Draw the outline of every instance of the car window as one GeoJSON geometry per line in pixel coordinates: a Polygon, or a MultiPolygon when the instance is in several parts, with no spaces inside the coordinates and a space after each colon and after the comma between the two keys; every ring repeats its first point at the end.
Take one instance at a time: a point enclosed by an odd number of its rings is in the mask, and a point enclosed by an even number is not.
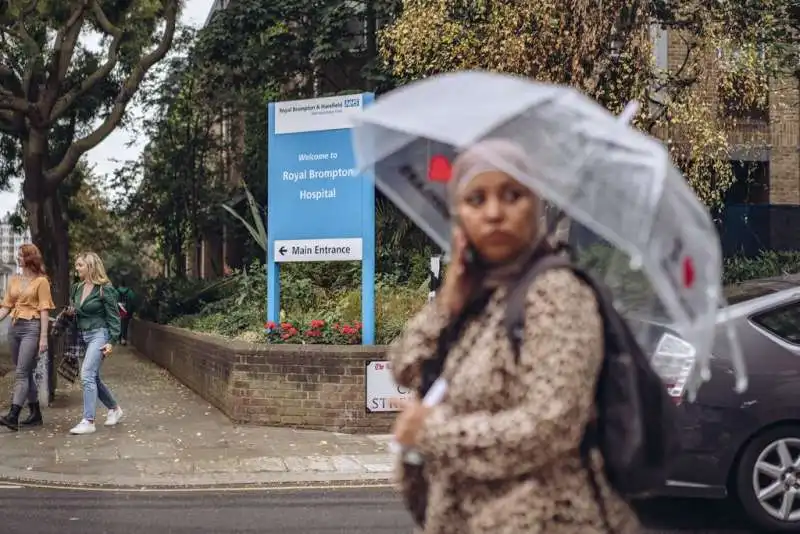
{"type": "Polygon", "coordinates": [[[800,303],[793,303],[793,304],[774,309],[753,318],[754,322],[766,329],[775,335],[790,343],[800,345],[800,303]]]}

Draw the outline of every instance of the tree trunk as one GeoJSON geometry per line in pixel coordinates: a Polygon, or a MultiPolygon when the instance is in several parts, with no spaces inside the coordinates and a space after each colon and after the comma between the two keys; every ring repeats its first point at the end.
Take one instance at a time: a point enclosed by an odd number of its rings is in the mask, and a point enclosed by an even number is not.
{"type": "Polygon", "coordinates": [[[194,240],[194,250],[195,248],[194,257],[194,279],[203,279],[203,240],[202,236],[199,232],[195,232],[194,240]]]}
{"type": "Polygon", "coordinates": [[[187,260],[185,252],[184,243],[182,236],[176,235],[171,239],[169,248],[171,251],[174,262],[174,266],[175,270],[173,275],[178,278],[185,279],[187,274],[186,267],[187,260]]]}
{"type": "MultiPolygon", "coordinates": [[[[69,245],[68,228],[57,195],[53,194],[41,199],[25,199],[25,205],[28,215],[28,220],[33,242],[41,251],[47,272],[51,282],[53,297],[57,306],[66,305],[69,293],[70,277],[69,245]]],[[[31,178],[26,175],[26,181],[31,178]]]]}
{"type": "Polygon", "coordinates": [[[68,228],[56,190],[47,190],[44,174],[45,166],[48,156],[47,131],[32,129],[22,143],[23,153],[22,160],[25,177],[23,184],[23,198],[28,217],[28,222],[33,242],[41,251],[47,273],[50,279],[53,298],[57,306],[67,304],[70,281],[69,246],[68,228]]]}

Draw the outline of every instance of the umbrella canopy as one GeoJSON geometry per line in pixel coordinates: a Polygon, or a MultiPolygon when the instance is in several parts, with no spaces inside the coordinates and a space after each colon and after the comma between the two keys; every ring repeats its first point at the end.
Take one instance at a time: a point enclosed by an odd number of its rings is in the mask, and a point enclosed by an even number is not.
{"type": "MultiPolygon", "coordinates": [[[[372,170],[378,188],[445,250],[449,250],[451,224],[446,190],[452,161],[458,153],[488,139],[504,139],[519,145],[533,164],[525,172],[487,150],[482,159],[526,185],[573,220],[574,224],[595,237],[596,246],[582,248],[601,258],[588,267],[608,284],[620,311],[633,322],[644,345],[662,346],[664,325],[690,345],[698,376],[707,380],[718,307],[722,299],[721,274],[721,246],[709,212],[692,191],[660,142],[633,128],[584,95],[571,88],[539,83],[518,77],[471,70],[435,76],[401,88],[383,96],[354,120],[353,141],[359,167],[372,170]],[[659,332],[657,340],[648,339],[653,331],[659,332]]],[[[732,353],[739,391],[746,387],[746,376],[737,342],[732,338],[732,353]]]]}

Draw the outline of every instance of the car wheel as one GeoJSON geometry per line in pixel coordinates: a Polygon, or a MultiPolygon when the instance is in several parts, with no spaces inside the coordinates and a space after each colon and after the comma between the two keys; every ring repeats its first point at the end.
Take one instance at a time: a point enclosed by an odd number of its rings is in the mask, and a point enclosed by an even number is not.
{"type": "Polygon", "coordinates": [[[800,532],[800,425],[787,425],[770,429],[755,437],[747,446],[737,467],[736,488],[739,499],[746,513],[753,522],[770,532],[800,532]]]}

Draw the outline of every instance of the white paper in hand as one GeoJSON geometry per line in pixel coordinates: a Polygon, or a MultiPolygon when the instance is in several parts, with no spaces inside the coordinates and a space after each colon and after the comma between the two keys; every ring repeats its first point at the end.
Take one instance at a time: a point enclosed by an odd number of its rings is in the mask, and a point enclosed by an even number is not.
{"type": "MultiPolygon", "coordinates": [[[[447,391],[447,382],[443,378],[439,378],[434,382],[422,401],[423,406],[432,407],[440,403],[443,399],[447,391]]],[[[415,465],[421,464],[423,460],[421,455],[417,452],[413,450],[403,450],[402,446],[393,439],[388,446],[391,453],[398,454],[403,454],[403,462],[415,465]]]]}

